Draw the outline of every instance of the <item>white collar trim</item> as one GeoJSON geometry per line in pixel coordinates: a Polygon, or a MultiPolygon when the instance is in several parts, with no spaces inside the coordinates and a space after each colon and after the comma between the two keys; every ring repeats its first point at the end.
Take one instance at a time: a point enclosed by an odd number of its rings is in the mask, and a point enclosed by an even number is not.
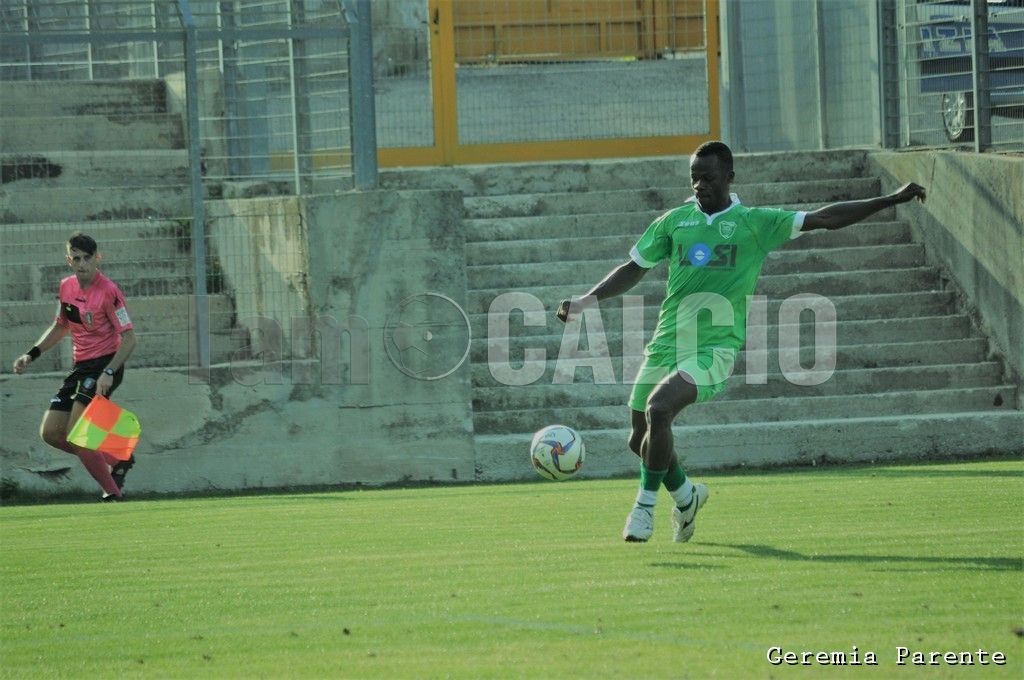
{"type": "MultiPolygon", "coordinates": [[[[740,200],[736,193],[730,193],[730,204],[722,210],[712,215],[705,215],[707,224],[709,225],[718,217],[735,207],[741,204],[740,200]]],[[[696,197],[694,196],[688,199],[696,203],[696,197]]],[[[698,205],[698,209],[700,209],[699,204],[698,205]]]]}

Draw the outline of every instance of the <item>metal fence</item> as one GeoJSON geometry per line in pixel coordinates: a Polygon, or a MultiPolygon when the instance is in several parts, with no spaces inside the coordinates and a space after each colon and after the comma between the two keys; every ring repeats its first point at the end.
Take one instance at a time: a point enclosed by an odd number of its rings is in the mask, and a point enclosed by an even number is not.
{"type": "Polygon", "coordinates": [[[955,147],[989,151],[1022,151],[1024,142],[1024,0],[722,0],[724,135],[739,149],[753,151],[841,148],[851,146],[883,148],[955,147]],[[988,40],[974,41],[973,35],[988,35],[988,40]]]}
{"type": "MultiPolygon", "coordinates": [[[[239,323],[239,308],[260,309],[251,299],[289,295],[289,277],[301,273],[300,245],[286,237],[275,243],[274,276],[260,276],[261,256],[230,244],[242,224],[254,240],[273,219],[273,209],[257,216],[221,209],[207,216],[208,201],[241,197],[299,195],[353,187],[349,23],[339,0],[5,0],[0,7],[0,153],[3,171],[0,212],[4,249],[0,271],[0,309],[4,331],[0,344],[0,370],[9,370],[11,359],[32,344],[51,317],[57,278],[64,275],[63,248],[68,235],[77,229],[95,236],[105,257],[103,270],[125,290],[146,349],[133,359],[134,365],[183,365],[238,360],[261,350],[247,325],[239,323]]],[[[47,358],[50,368],[66,368],[70,359],[57,353],[47,358]]]]}
{"type": "Polygon", "coordinates": [[[718,39],[715,0],[456,0],[380,0],[374,3],[377,131],[384,165],[487,163],[675,153],[684,153],[718,134],[718,39]]]}
{"type": "Polygon", "coordinates": [[[167,80],[171,108],[184,112],[187,65],[194,58],[198,77],[197,89],[204,182],[211,196],[232,189],[221,184],[259,181],[278,185],[277,192],[308,193],[315,182],[351,182],[348,64],[348,29],[339,0],[261,0],[222,2],[203,0],[9,0],[0,12],[2,38],[0,77],[6,81],[90,81],[155,78],[167,80]]]}
{"type": "Polygon", "coordinates": [[[900,146],[953,144],[972,147],[980,151],[989,149],[1018,151],[1024,149],[1024,0],[901,0],[896,20],[900,28],[898,49],[900,92],[890,94],[905,102],[897,141],[900,146]]]}
{"type": "Polygon", "coordinates": [[[104,267],[135,302],[140,330],[154,339],[133,364],[208,363],[266,353],[255,320],[267,306],[302,312],[301,239],[287,227],[303,220],[295,202],[232,203],[230,199],[300,195],[374,184],[378,138],[382,159],[425,149],[416,162],[438,162],[438,134],[451,136],[447,147],[479,161],[516,157],[520,150],[578,154],[581,143],[622,155],[678,152],[663,140],[693,140],[717,133],[720,72],[723,136],[739,150],[764,151],[861,146],[884,148],[951,146],[981,150],[1024,151],[1024,0],[581,0],[552,3],[527,0],[4,0],[0,7],[0,227],[2,231],[0,371],[35,339],[47,319],[67,233],[80,228],[96,236],[107,256],[104,267]],[[245,247],[243,236],[272,243],[274,252],[245,247]],[[364,33],[372,10],[376,24],[373,54],[364,33]]]}

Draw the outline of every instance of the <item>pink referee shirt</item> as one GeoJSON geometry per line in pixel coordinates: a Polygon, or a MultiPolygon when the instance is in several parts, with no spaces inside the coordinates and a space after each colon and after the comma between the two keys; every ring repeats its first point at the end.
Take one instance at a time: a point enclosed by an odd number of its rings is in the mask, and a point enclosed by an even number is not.
{"type": "Polygon", "coordinates": [[[55,320],[57,324],[70,329],[73,343],[73,361],[78,362],[115,353],[121,343],[121,333],[133,328],[125,303],[124,295],[115,283],[97,270],[92,283],[83,290],[74,274],[61,281],[59,292],[59,306],[55,320]]]}

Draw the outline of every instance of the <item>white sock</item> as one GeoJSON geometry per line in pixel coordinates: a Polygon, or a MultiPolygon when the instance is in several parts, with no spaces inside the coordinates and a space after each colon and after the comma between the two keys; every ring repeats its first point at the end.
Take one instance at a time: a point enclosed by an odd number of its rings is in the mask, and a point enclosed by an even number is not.
{"type": "Polygon", "coordinates": [[[655,507],[657,500],[657,491],[651,491],[641,488],[638,492],[635,503],[636,505],[650,507],[655,507]]]}
{"type": "Polygon", "coordinates": [[[684,507],[691,501],[694,490],[694,485],[688,477],[683,485],[671,493],[672,496],[676,503],[677,507],[684,507]]]}

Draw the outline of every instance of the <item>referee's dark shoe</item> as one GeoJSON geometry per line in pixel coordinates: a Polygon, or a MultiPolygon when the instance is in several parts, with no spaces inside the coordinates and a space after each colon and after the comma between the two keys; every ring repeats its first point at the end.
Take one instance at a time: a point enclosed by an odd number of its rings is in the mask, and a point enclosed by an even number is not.
{"type": "Polygon", "coordinates": [[[134,455],[131,455],[129,459],[124,461],[121,461],[114,465],[111,470],[111,475],[119,490],[123,489],[126,475],[130,469],[134,466],[135,462],[134,455]]]}

